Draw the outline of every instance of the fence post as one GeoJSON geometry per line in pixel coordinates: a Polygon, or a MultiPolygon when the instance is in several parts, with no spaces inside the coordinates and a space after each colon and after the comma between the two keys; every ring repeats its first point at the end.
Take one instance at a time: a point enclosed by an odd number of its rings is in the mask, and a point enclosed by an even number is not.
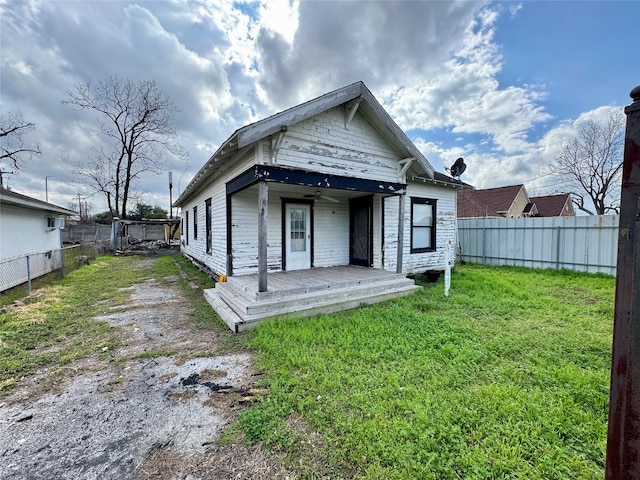
{"type": "Polygon", "coordinates": [[[483,221],[482,236],[482,264],[484,265],[486,262],[485,258],[486,256],[486,226],[483,221]]]}
{"type": "Polygon", "coordinates": [[[627,116],[622,179],[621,205],[618,241],[617,275],[611,374],[611,379],[605,476],[606,480],[633,479],[640,478],[640,293],[637,288],[640,277],[640,214],[638,201],[640,197],[640,85],[630,92],[634,102],[624,109],[627,116]]]}
{"type": "Polygon", "coordinates": [[[27,274],[28,294],[31,294],[32,288],[31,280],[30,265],[30,258],[28,254],[26,257],[27,274]]]}
{"type": "Polygon", "coordinates": [[[556,229],[557,233],[556,238],[556,270],[560,270],[560,245],[561,227],[557,225],[556,229]]]}

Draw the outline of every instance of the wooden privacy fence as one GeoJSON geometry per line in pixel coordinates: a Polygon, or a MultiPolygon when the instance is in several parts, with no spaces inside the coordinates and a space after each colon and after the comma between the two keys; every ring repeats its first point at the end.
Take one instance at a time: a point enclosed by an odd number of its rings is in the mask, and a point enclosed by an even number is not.
{"type": "Polygon", "coordinates": [[[537,268],[567,269],[595,273],[616,274],[619,215],[590,216],[526,218],[498,218],[458,219],[459,257],[464,261],[492,265],[507,265],[537,268]]]}

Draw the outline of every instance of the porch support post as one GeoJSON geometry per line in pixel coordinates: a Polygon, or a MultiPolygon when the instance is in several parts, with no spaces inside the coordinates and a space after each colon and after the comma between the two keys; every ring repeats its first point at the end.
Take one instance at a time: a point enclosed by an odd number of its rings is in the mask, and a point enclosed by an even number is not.
{"type": "Polygon", "coordinates": [[[402,273],[403,267],[403,259],[404,237],[404,221],[405,199],[406,193],[404,193],[399,196],[398,217],[397,248],[396,271],[398,273],[402,273]]]}
{"type": "Polygon", "coordinates": [[[268,184],[264,181],[258,182],[259,192],[259,201],[258,210],[259,214],[258,225],[258,292],[267,292],[267,228],[268,206],[268,184]]]}

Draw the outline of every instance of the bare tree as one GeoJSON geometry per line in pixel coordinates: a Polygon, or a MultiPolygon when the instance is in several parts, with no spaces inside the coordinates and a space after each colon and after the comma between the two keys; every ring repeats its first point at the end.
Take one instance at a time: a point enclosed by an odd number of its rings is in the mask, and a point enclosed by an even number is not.
{"type": "Polygon", "coordinates": [[[82,109],[94,111],[100,118],[100,130],[106,140],[106,146],[97,147],[92,158],[86,161],[69,162],[74,168],[76,173],[89,179],[94,190],[105,195],[110,212],[115,216],[126,218],[128,203],[140,176],[146,172],[160,174],[166,164],[163,155],[167,153],[186,160],[187,154],[180,145],[171,141],[178,135],[173,117],[177,110],[173,102],[167,95],[160,91],[153,80],[134,81],[121,79],[114,76],[108,76],[93,88],[88,84],[77,84],[62,103],[76,106],[82,109]]]}
{"type": "Polygon", "coordinates": [[[571,192],[573,201],[576,207],[586,213],[600,215],[612,212],[619,213],[619,194],[623,156],[625,117],[622,111],[617,110],[600,120],[589,120],[582,124],[575,136],[570,139],[563,147],[560,153],[550,165],[551,170],[556,174],[573,183],[576,188],[571,192]],[[593,209],[587,203],[589,199],[593,204],[593,209]]]}
{"type": "Polygon", "coordinates": [[[73,211],[77,211],[79,215],[79,219],[80,223],[86,224],[91,222],[92,216],[91,210],[92,208],[92,204],[87,202],[86,200],[81,197],[77,198],[77,202],[76,200],[68,202],[67,208],[73,211]]]}
{"type": "Polygon", "coordinates": [[[4,116],[0,115],[0,160],[10,160],[13,164],[14,168],[19,169],[24,157],[40,153],[39,146],[25,146],[23,140],[23,134],[28,131],[34,128],[35,124],[24,121],[20,113],[16,114],[9,112],[4,116]]]}

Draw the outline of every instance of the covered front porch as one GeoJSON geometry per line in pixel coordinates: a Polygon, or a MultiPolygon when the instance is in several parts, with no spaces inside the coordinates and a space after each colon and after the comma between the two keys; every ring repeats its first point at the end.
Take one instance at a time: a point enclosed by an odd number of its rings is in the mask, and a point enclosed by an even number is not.
{"type": "Polygon", "coordinates": [[[215,288],[205,290],[205,298],[233,331],[238,332],[252,327],[262,320],[276,316],[309,316],[321,313],[329,313],[353,308],[363,305],[376,303],[411,294],[421,288],[403,274],[376,269],[350,265],[331,267],[269,273],[269,291],[260,291],[260,274],[242,275],[229,277],[226,282],[217,283],[215,288]]]}

